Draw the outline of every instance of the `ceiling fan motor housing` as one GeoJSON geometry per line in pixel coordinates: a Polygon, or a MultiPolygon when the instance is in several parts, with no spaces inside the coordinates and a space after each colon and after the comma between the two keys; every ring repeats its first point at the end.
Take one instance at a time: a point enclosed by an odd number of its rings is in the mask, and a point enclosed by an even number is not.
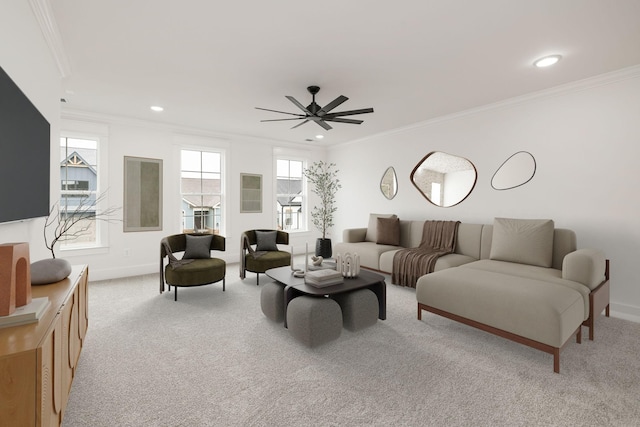
{"type": "Polygon", "coordinates": [[[315,101],[315,95],[319,92],[320,88],[319,86],[308,86],[307,89],[310,94],[312,94],[312,101],[307,107],[307,108],[314,116],[321,108],[315,101]]]}

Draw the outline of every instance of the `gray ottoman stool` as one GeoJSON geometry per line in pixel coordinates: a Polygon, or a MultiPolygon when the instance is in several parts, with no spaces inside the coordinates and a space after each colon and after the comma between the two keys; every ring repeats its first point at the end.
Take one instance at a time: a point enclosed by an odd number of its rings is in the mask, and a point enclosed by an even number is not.
{"type": "Polygon", "coordinates": [[[375,293],[368,289],[362,289],[354,291],[333,295],[333,299],[337,301],[341,307],[344,325],[345,328],[351,331],[362,329],[376,324],[379,314],[379,304],[375,293]]]}
{"type": "Polygon", "coordinates": [[[342,312],[337,302],[330,298],[320,297],[300,296],[295,298],[288,304],[287,311],[287,321],[289,332],[297,339],[309,347],[314,347],[338,338],[342,330],[342,312]]]}
{"type": "Polygon", "coordinates": [[[284,286],[271,282],[264,285],[261,290],[261,308],[264,315],[273,321],[278,322],[282,322],[284,319],[284,286]]]}

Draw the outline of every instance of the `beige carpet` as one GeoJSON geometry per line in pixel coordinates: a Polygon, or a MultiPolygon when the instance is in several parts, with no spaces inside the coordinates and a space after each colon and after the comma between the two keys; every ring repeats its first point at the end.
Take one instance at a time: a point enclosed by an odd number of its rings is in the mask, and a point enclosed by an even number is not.
{"type": "Polygon", "coordinates": [[[312,350],[302,346],[279,324],[272,323],[262,314],[254,274],[240,282],[236,264],[228,267],[226,293],[219,284],[179,290],[179,301],[173,302],[173,293],[158,294],[158,275],[89,283],[89,328],[64,420],[64,426],[444,426],[640,426],[640,324],[602,316],[596,322],[596,340],[570,344],[561,354],[561,374],[553,374],[552,356],[425,312],[421,323],[417,320],[414,289],[388,286],[387,320],[359,332],[344,331],[339,339],[312,350]]]}

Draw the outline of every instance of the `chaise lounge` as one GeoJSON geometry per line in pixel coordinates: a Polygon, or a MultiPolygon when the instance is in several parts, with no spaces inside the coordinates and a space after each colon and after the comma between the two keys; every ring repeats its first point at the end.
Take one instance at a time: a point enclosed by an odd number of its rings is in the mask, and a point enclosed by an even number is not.
{"type": "MultiPolygon", "coordinates": [[[[576,235],[572,230],[555,228],[552,220],[521,220],[496,218],[493,225],[483,224],[459,224],[454,252],[440,257],[435,264],[434,272],[421,276],[416,282],[416,295],[419,320],[423,309],[536,348],[554,355],[554,371],[559,373],[559,353],[573,334],[580,343],[582,325],[589,327],[589,339],[594,340],[595,318],[603,311],[609,316],[609,262],[601,251],[590,249],[577,250],[576,235]]],[[[363,266],[391,274],[394,254],[405,247],[414,247],[419,244],[423,221],[400,221],[399,245],[379,244],[377,234],[386,232],[377,228],[375,234],[369,233],[374,221],[370,220],[370,226],[365,229],[344,230],[345,242],[336,244],[336,252],[358,252],[363,266]]]]}

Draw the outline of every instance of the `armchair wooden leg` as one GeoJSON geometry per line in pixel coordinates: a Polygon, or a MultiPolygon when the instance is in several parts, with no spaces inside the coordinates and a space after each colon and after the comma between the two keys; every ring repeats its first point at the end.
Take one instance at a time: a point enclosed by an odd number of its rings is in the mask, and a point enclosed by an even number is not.
{"type": "Polygon", "coordinates": [[[226,277],[224,277],[223,280],[223,292],[225,291],[226,281],[226,277]]]}
{"type": "Polygon", "coordinates": [[[257,286],[259,286],[259,273],[255,273],[257,274],[257,286]]]}
{"type": "Polygon", "coordinates": [[[177,301],[177,292],[178,286],[174,286],[174,301],[177,301]]]}

